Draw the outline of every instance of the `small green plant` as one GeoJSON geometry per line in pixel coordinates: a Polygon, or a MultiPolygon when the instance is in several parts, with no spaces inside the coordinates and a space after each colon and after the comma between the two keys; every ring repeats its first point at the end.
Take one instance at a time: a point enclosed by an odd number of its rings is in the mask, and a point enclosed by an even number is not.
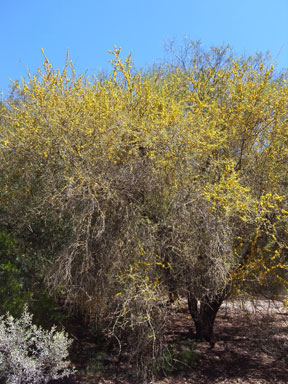
{"type": "Polygon", "coordinates": [[[0,316],[0,378],[5,380],[6,384],[42,384],[47,383],[51,380],[65,377],[71,375],[74,371],[69,368],[68,353],[68,349],[72,342],[63,331],[59,332],[53,327],[48,331],[32,323],[32,316],[28,311],[25,305],[22,315],[19,319],[15,319],[12,315],[0,316]]]}
{"type": "Polygon", "coordinates": [[[11,314],[15,315],[20,314],[23,309],[25,302],[29,301],[31,297],[32,293],[27,291],[23,291],[22,277],[21,277],[19,269],[17,266],[8,261],[7,263],[0,263],[0,276],[1,282],[0,287],[1,309],[2,313],[9,311],[11,314]]]}
{"type": "Polygon", "coordinates": [[[187,340],[177,344],[171,344],[163,354],[159,360],[157,367],[157,371],[161,371],[165,373],[165,374],[181,372],[186,371],[191,369],[195,363],[197,359],[197,355],[193,347],[193,341],[187,340]]]}
{"type": "Polygon", "coordinates": [[[19,317],[23,311],[26,302],[34,316],[34,322],[45,327],[51,327],[52,324],[65,321],[67,317],[63,311],[61,312],[58,310],[56,301],[46,290],[43,283],[37,274],[37,266],[34,262],[35,257],[31,258],[22,253],[16,239],[9,233],[0,230],[0,303],[1,301],[0,316],[8,312],[15,317],[19,317]]]}
{"type": "Polygon", "coordinates": [[[24,288],[24,279],[19,266],[19,254],[18,254],[15,240],[7,233],[3,231],[0,231],[0,294],[1,308],[0,313],[3,314],[8,312],[15,316],[20,315],[26,302],[28,301],[32,293],[24,288]]]}

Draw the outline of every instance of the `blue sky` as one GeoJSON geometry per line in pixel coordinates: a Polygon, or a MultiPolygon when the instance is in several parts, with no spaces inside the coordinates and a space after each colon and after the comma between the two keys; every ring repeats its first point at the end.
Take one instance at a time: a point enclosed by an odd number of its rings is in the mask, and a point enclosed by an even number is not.
{"type": "Polygon", "coordinates": [[[124,56],[130,51],[137,67],[149,65],[165,56],[164,47],[169,40],[181,41],[185,37],[195,40],[201,40],[204,46],[219,45],[228,42],[237,54],[252,54],[258,51],[270,51],[274,59],[278,58],[278,67],[288,68],[288,0],[126,0],[45,0],[0,0],[0,87],[5,97],[10,79],[16,80],[24,76],[29,69],[33,74],[43,61],[41,51],[42,47],[54,67],[63,67],[67,48],[78,72],[98,73],[101,69],[108,70],[110,55],[106,52],[115,45],[122,47],[124,56]]]}

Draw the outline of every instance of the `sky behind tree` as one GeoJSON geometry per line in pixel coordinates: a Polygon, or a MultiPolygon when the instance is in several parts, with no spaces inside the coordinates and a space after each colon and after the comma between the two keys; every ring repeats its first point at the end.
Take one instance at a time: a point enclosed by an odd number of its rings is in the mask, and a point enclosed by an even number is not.
{"type": "Polygon", "coordinates": [[[68,48],[77,73],[85,72],[97,74],[101,70],[109,71],[111,58],[107,51],[113,49],[114,45],[120,46],[125,57],[130,51],[137,68],[151,65],[165,57],[165,44],[174,39],[180,44],[183,39],[201,40],[204,46],[229,44],[237,55],[250,55],[260,51],[270,51],[273,60],[277,60],[279,68],[288,68],[288,0],[196,0],[116,0],[48,0],[0,0],[0,27],[1,31],[0,68],[0,89],[6,97],[10,79],[15,80],[25,76],[28,70],[33,74],[43,63],[42,47],[54,67],[63,67],[68,48]]]}

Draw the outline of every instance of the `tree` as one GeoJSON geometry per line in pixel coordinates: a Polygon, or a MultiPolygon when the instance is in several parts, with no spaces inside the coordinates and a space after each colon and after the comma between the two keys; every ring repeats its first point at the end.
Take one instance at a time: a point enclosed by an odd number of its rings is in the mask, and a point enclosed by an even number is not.
{"type": "Polygon", "coordinates": [[[44,70],[17,87],[22,98],[12,99],[2,114],[0,134],[0,176],[2,186],[0,201],[10,225],[23,241],[23,246],[41,255],[48,290],[62,294],[71,309],[81,310],[92,322],[105,323],[118,340],[123,335],[134,337],[133,349],[137,351],[139,364],[147,364],[150,355],[156,356],[162,345],[166,311],[160,303],[165,296],[177,293],[187,295],[190,312],[195,323],[198,337],[213,341],[213,323],[223,299],[232,293],[255,290],[276,293],[287,286],[287,170],[287,88],[284,77],[276,79],[273,68],[257,58],[236,59],[228,49],[214,49],[204,55],[192,45],[193,56],[188,65],[168,65],[144,74],[133,68],[130,57],[122,61],[119,49],[114,49],[113,69],[109,77],[92,80],[82,75],[77,77],[69,59],[62,71],[55,70],[45,56],[44,70]]]}
{"type": "MultiPolygon", "coordinates": [[[[213,337],[213,325],[216,314],[224,298],[236,290],[241,291],[245,289],[256,294],[261,292],[277,293],[287,283],[287,173],[283,167],[287,160],[287,88],[285,80],[273,76],[274,68],[266,65],[261,54],[255,57],[234,59],[229,48],[213,48],[210,53],[204,52],[199,44],[187,45],[171,68],[172,73],[181,73],[182,87],[175,87],[177,94],[181,88],[181,98],[185,99],[186,107],[186,120],[190,127],[192,140],[190,153],[192,164],[185,168],[185,172],[192,170],[189,174],[190,179],[196,182],[182,186],[180,193],[186,197],[178,200],[177,214],[185,228],[187,237],[174,247],[180,251],[173,268],[174,274],[183,255],[184,246],[191,245],[184,260],[178,281],[184,281],[184,288],[188,289],[188,300],[190,312],[195,323],[197,336],[209,340],[213,337]],[[188,273],[192,277],[188,284],[184,277],[188,273]],[[191,254],[195,256],[191,264],[191,254]]],[[[174,239],[184,231],[174,224],[174,239]]]]}

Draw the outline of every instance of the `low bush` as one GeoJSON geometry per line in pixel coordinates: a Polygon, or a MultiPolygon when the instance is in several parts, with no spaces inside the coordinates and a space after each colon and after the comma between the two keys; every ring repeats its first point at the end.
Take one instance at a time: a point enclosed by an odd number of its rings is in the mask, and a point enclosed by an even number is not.
{"type": "Polygon", "coordinates": [[[68,349],[72,342],[63,331],[59,332],[53,327],[48,331],[32,323],[32,316],[25,307],[21,317],[17,319],[8,314],[0,317],[0,376],[8,384],[22,384],[27,383],[31,384],[35,383],[39,384],[46,383],[53,379],[58,379],[73,374],[73,370],[69,368],[68,353],[68,349]]]}

